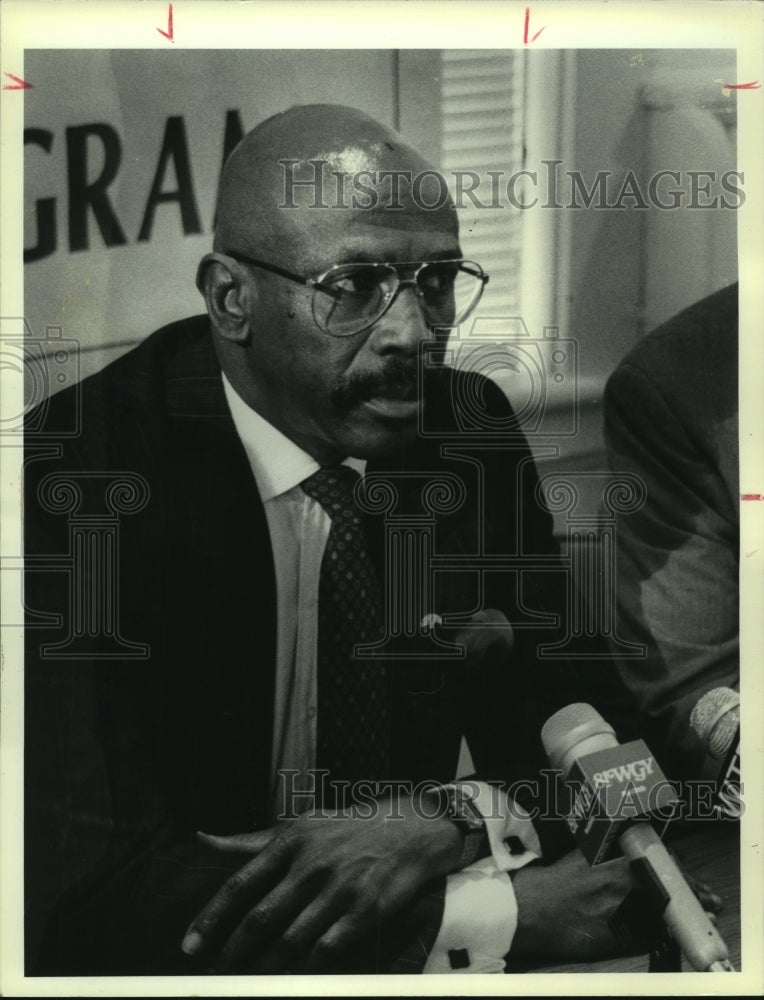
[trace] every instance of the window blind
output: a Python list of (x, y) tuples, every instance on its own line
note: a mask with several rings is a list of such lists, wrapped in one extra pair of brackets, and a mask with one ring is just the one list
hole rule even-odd
[[(510, 177), (523, 166), (524, 61), (522, 52), (502, 50), (454, 50), (441, 51), (442, 164), (459, 214), (461, 243), (464, 256), (478, 262), (491, 277), (478, 310), (481, 316), (506, 316), (519, 314), (520, 268), (522, 213), (507, 201), (507, 183)], [(479, 181), (464, 173), (459, 194), (459, 171), (477, 173)], [(473, 186), (478, 205), (474, 204), (468, 189)]]

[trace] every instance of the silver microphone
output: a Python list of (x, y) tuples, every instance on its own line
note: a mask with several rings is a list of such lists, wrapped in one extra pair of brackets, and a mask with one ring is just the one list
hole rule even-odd
[(717, 801), (714, 806), (718, 814), (723, 814), (732, 819), (738, 819), (743, 812), (739, 738), (740, 720), (740, 702), (739, 693), (727, 687), (719, 687), (706, 692), (697, 702), (690, 715), (690, 725), (711, 758), (722, 761), (718, 777)]
[(739, 731), (740, 717), (740, 698), (738, 692), (726, 687), (718, 687), (707, 692), (700, 698), (692, 710), (690, 717), (690, 725), (710, 755), (716, 759), (721, 759), (728, 753)]

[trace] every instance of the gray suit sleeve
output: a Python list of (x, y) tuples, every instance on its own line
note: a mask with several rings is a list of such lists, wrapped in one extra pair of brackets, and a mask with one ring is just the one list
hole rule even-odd
[(704, 754), (689, 726), (690, 710), (705, 691), (718, 686), (737, 686), (739, 675), (738, 624), (738, 531), (730, 512), (729, 489), (675, 401), (667, 399), (647, 370), (626, 362), (610, 377), (605, 396), (605, 432), (611, 471), (637, 474), (645, 484), (646, 501), (639, 511), (619, 518), (616, 548), (618, 628), (621, 638), (644, 646), (644, 656), (618, 659), (619, 670), (643, 712), (654, 725), (656, 738), (663, 750), (664, 766), (676, 777), (700, 777)]

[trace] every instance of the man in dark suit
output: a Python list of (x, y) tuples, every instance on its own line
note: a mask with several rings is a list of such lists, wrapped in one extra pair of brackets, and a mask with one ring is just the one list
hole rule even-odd
[[(45, 973), (130, 973), (322, 970), (369, 940), (360, 967), (371, 972), (391, 959), (376, 931), (440, 880), (485, 854), (505, 881), (505, 945), (526, 953), (590, 955), (613, 946), (605, 919), (629, 889), (628, 874), (619, 864), (591, 873), (576, 853), (548, 867), (526, 864), (542, 853), (537, 834), (520, 808), (489, 817), (500, 797), (483, 783), (469, 802), (449, 788), (442, 809), (414, 794), (414, 785), (452, 782), (463, 734), (481, 778), (506, 782), (535, 775), (544, 762), (537, 733), (548, 712), (583, 695), (575, 668), (539, 660), (536, 621), (564, 624), (550, 518), (537, 494), (534, 463), (504, 395), (484, 378), (421, 362), (423, 344), (468, 315), (485, 283), (479, 266), (462, 260), (454, 207), (423, 186), (382, 194), (391, 175), (426, 173), (428, 165), (395, 134), (353, 109), (321, 106), (295, 109), (258, 126), (229, 157), (221, 183), (214, 248), (200, 264), (198, 280), (208, 314), (167, 327), (71, 393), (61, 393), (32, 417), (26, 468), (27, 629), (26, 798), (28, 928), (47, 922), (39, 959), (29, 934), (28, 969)], [(398, 568), (390, 526), (406, 525), (436, 553), (471, 557), (464, 569), (408, 579), (422, 564)], [(370, 174), (377, 198), (326, 207), (315, 187), (316, 164), (330, 176)], [(502, 430), (502, 447), (469, 447), (458, 402), (474, 399)], [(447, 658), (448, 629), (433, 638), (418, 618), (423, 609), (435, 627), (448, 614), (461, 613), (467, 660)], [(495, 554), (530, 557), (527, 569), (485, 574), (474, 560)], [(371, 781), (372, 795), (335, 784), (312, 795), (315, 769), (325, 767), (334, 782)], [(414, 646), (398, 647), (394, 616), (414, 609)], [(364, 472), (365, 509), (345, 499), (343, 481)], [(82, 431), (49, 444), (79, 406)], [(46, 614), (61, 616), (58, 634), (32, 627)], [(64, 554), (67, 572), (50, 568)]]

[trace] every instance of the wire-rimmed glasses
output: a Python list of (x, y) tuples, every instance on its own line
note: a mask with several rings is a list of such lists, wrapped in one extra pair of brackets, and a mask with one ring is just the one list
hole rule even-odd
[(287, 279), (313, 288), (313, 316), (320, 329), (331, 336), (346, 337), (362, 332), (378, 321), (393, 304), (401, 288), (409, 285), (415, 291), (426, 322), (431, 327), (453, 327), (464, 321), (478, 303), (489, 277), (476, 262), (463, 259), (454, 259), (419, 262), (389, 263), (383, 262), (337, 264), (315, 279), (306, 277), (235, 251), (226, 251), (227, 255), (240, 262), (264, 269)]

